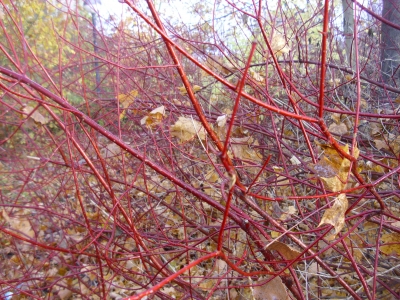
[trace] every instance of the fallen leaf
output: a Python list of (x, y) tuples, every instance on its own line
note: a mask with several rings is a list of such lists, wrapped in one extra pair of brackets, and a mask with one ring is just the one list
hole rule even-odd
[(31, 224), (28, 219), (21, 217), (19, 218), (9, 217), (5, 210), (0, 211), (0, 217), (4, 218), (5, 221), (9, 223), (9, 228), (13, 229), (13, 230), (23, 234), (26, 237), (32, 238), (36, 235), (32, 228)]
[(389, 146), (388, 146), (387, 142), (381, 139), (374, 139), (373, 142), (374, 142), (377, 149), (378, 150), (384, 149), (385, 150), (389, 150)]
[(220, 259), (217, 259), (215, 263), (216, 268), (219, 275), (220, 274), (225, 273), (227, 270), (227, 264), (224, 260)]
[(345, 213), (348, 207), (348, 202), (347, 198), (345, 194), (339, 194), (335, 200), (333, 206), (325, 211), (320, 223), (318, 227), (324, 224), (328, 224), (333, 225), (335, 229), (334, 234), (333, 234), (326, 238), (329, 240), (333, 240), (337, 234), (341, 231), (344, 226), (345, 222)]
[(390, 142), (390, 145), (393, 151), (396, 156), (400, 154), (400, 135), (395, 138), (395, 139)]
[(71, 297), (73, 293), (68, 289), (63, 289), (58, 292), (58, 296), (61, 300), (65, 300), (70, 298)]
[(328, 131), (329, 130), (332, 133), (339, 135), (343, 135), (347, 133), (348, 131), (347, 126), (343, 123), (338, 124), (332, 123), (329, 127)]
[(180, 118), (175, 122), (175, 124), (171, 126), (171, 135), (179, 138), (181, 142), (185, 142), (190, 140), (197, 136), (202, 140), (205, 140), (206, 134), (206, 132), (204, 128), (201, 123), (191, 118), (182, 117), (178, 117)]
[[(295, 206), (290, 206), (285, 209), (282, 210), (282, 213), (280, 217), (279, 218), (280, 220), (285, 221), (292, 215), (297, 213), (297, 210)], [(277, 190), (277, 194), (281, 194), (278, 192)], [(279, 180), (279, 177), (278, 178)]]
[[(281, 242), (276, 241), (274, 242), (265, 249), (272, 250), (274, 250), (279, 252), (283, 257), (284, 259), (289, 261), (297, 258), (300, 256), (301, 252)], [(295, 266), (295, 265), (296, 264), (292, 265)]]
[(261, 84), (264, 84), (265, 83), (265, 79), (264, 77), (260, 75), (261, 74), (252, 70), (251, 69), (249, 73), (252, 78), (257, 82)]
[[(44, 125), (48, 123), (49, 123), (50, 119), (46, 117), (45, 117), (36, 109), (30, 116), (36, 123), (40, 123), (40, 124)], [(30, 114), (34, 109), (33, 107), (27, 106), (23, 108), (23, 112), (26, 114)]]
[(292, 156), (290, 159), (290, 160), (293, 166), (294, 165), (300, 165), (301, 163), (301, 162), (296, 156)]
[[(282, 282), (281, 278), (277, 276), (273, 279), (265, 284), (261, 285), (257, 285), (253, 287), (252, 292), (253, 290), (253, 294), (254, 300), (284, 300), (289, 299), (289, 297), (285, 287)], [(259, 280), (258, 282), (255, 282), (255, 284), (259, 284), (263, 281)]]
[(258, 141), (254, 141), (252, 137), (244, 137), (242, 138), (231, 138), (232, 148), (234, 154), (236, 158), (238, 158), (242, 160), (249, 160), (259, 162), (261, 162), (262, 157), (260, 153), (253, 149), (248, 146), (251, 145), (258, 145)]
[(381, 241), (385, 244), (389, 244), (387, 245), (383, 245), (380, 247), (380, 251), (385, 254), (388, 255), (395, 255), (400, 256), (400, 234), (398, 233), (390, 233), (386, 234), (382, 234)]
[(223, 116), (219, 116), (216, 121), (216, 122), (218, 126), (219, 127), (223, 127), (225, 126), (227, 121), (227, 116), (225, 115), (221, 115)]

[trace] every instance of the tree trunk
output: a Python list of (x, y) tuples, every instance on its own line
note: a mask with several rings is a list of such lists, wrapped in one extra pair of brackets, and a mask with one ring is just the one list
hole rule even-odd
[(353, 44), (354, 36), (354, 15), (353, 2), (350, 0), (342, 0), (343, 14), (343, 31), (345, 38), (345, 49), (346, 53), (347, 63), (351, 68), (355, 68), (355, 53)]
[[(400, 66), (400, 31), (385, 23), (382, 23), (381, 30), (381, 46), (382, 78), (384, 83), (397, 85), (400, 77), (399, 64)], [(395, 24), (400, 25), (400, 0), (383, 0), (382, 17), (391, 22)]]

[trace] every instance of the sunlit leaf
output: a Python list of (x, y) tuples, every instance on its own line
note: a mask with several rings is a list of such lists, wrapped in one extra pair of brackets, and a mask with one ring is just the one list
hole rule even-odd
[(274, 53), (275, 54), (279, 56), (280, 55), (289, 53), (290, 49), (291, 50), (286, 41), (284, 37), (280, 34), (276, 32), (274, 32), (273, 36), (270, 43), (271, 45), (272, 50)]
[(118, 99), (122, 111), (120, 115), (120, 119), (121, 119), (125, 116), (126, 112), (126, 110), (134, 101), (138, 94), (138, 92), (137, 90), (133, 90), (127, 94), (122, 94), (118, 95), (117, 99)]
[(388, 234), (383, 234), (381, 240), (381, 241), (385, 244), (380, 247), (380, 251), (385, 254), (388, 255), (395, 255), (400, 256), (400, 234), (398, 233), (386, 233)]
[[(350, 161), (347, 159), (342, 157), (338, 151), (331, 146), (327, 145), (321, 145), (324, 150), (324, 154), (316, 165), (310, 165), (313, 169), (316, 174), (321, 178), (326, 188), (334, 192), (343, 190), (346, 185), (350, 170)], [(350, 146), (346, 145), (341, 147), (344, 152), (349, 153), (349, 147)], [(355, 159), (359, 154), (359, 150), (355, 147), (354, 152)]]
[(201, 123), (191, 118), (182, 117), (178, 117), (180, 118), (175, 122), (175, 124), (171, 126), (171, 135), (179, 138), (181, 142), (185, 142), (190, 140), (197, 136), (202, 140), (205, 140), (206, 134), (206, 132), (204, 128)]
[(334, 239), (337, 234), (341, 231), (345, 224), (345, 213), (348, 207), (348, 202), (347, 198), (345, 194), (339, 194), (335, 200), (333, 206), (325, 211), (320, 223), (318, 226), (320, 226), (324, 224), (328, 224), (333, 225), (335, 229), (334, 234), (328, 237), (329, 240)]
[(163, 119), (166, 113), (165, 108), (164, 106), (161, 106), (157, 108), (152, 110), (148, 115), (142, 118), (140, 122), (142, 124), (140, 125), (145, 125), (148, 127), (153, 127), (159, 124)]

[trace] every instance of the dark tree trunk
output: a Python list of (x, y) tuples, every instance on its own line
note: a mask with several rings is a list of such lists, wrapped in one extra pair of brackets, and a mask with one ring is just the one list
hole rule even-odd
[[(395, 84), (395, 85), (399, 83), (400, 75), (399, 64), (400, 66), (400, 31), (387, 24), (382, 23), (381, 34), (381, 47), (382, 77), (384, 82), (388, 84)], [(400, 25), (400, 0), (383, 0), (382, 17), (387, 20), (395, 24)]]

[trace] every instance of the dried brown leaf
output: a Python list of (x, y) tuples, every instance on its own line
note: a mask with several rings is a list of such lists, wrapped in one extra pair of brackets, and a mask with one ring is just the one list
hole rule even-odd
[(244, 137), (242, 138), (231, 138), (232, 144), (232, 149), (235, 156), (237, 158), (244, 160), (248, 160), (252, 161), (261, 162), (262, 157), (260, 153), (253, 149), (248, 146), (251, 145), (258, 145), (258, 141), (254, 141), (252, 137)]
[(373, 141), (375, 145), (378, 150), (384, 149), (385, 150), (389, 150), (389, 146), (388, 146), (387, 142), (381, 139), (374, 139)]
[[(50, 119), (44, 116), (40, 113), (38, 109), (36, 109), (31, 115), (30, 117), (37, 123), (44, 125), (48, 123), (49, 123)], [(26, 114), (30, 114), (34, 109), (33, 107), (27, 106), (23, 108), (23, 112)]]
[(332, 133), (340, 135), (343, 135), (347, 133), (348, 131), (347, 127), (344, 123), (340, 123), (338, 124), (332, 123), (329, 127), (329, 131)]
[[(255, 300), (284, 300), (289, 299), (289, 297), (285, 287), (282, 282), (281, 278), (280, 277), (276, 277), (264, 285), (258, 285), (253, 287), (253, 296)], [(260, 279), (259, 282), (261, 281)]]
[(281, 242), (276, 241), (274, 242), (265, 249), (271, 250), (275, 250), (279, 252), (283, 257), (284, 259), (289, 261), (297, 258), (300, 256), (301, 252)]

